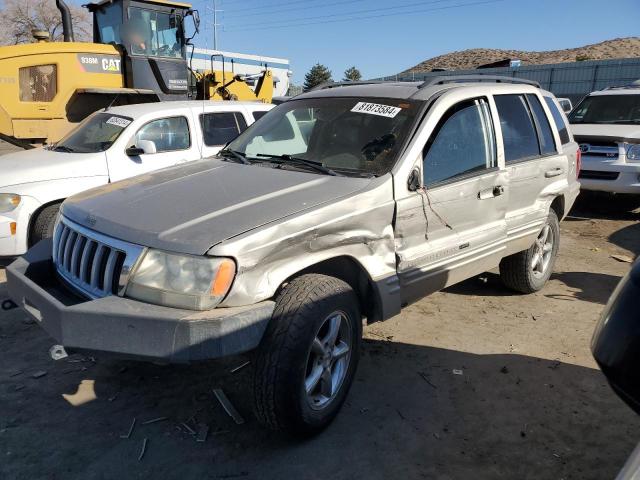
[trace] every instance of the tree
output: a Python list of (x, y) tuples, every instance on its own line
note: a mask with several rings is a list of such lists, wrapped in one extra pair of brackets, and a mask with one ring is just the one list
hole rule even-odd
[[(4, 0), (0, 13), (0, 44), (16, 44), (33, 42), (32, 30), (48, 31), (51, 41), (62, 41), (62, 20), (60, 12), (57, 8), (54, 0)], [(73, 4), (69, 5), (71, 11), (75, 41), (90, 41), (92, 37), (91, 18), (87, 10)]]
[(316, 63), (305, 76), (304, 91), (307, 91), (323, 83), (330, 82), (332, 81), (332, 75), (330, 70), (325, 66), (319, 63)]
[(344, 76), (343, 81), (360, 81), (362, 78), (361, 72), (354, 66), (353, 66), (344, 71)]

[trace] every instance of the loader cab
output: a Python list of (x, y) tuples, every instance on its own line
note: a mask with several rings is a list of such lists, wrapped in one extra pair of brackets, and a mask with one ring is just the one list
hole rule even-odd
[(94, 43), (118, 45), (122, 53), (122, 65), (125, 87), (129, 88), (153, 90), (158, 93), (161, 100), (182, 100), (187, 98), (189, 72), (186, 59), (186, 49), (188, 41), (185, 32), (185, 17), (195, 13), (189, 4), (163, 0), (144, 1), (136, 0), (105, 0), (99, 3), (90, 4), (86, 7), (93, 13)]

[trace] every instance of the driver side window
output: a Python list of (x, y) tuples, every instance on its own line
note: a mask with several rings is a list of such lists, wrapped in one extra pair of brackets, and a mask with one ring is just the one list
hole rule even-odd
[(425, 186), (431, 186), (455, 180), (479, 173), (497, 166), (495, 135), (488, 103), (483, 97), (471, 100), (467, 100), (452, 107), (447, 111), (432, 134), (423, 151), (423, 174)]
[(146, 140), (154, 142), (156, 149), (156, 153), (184, 150), (190, 148), (190, 135), (188, 123), (186, 117), (174, 117), (155, 120), (148, 123), (139, 129), (134, 138), (134, 144), (137, 145), (140, 140)]

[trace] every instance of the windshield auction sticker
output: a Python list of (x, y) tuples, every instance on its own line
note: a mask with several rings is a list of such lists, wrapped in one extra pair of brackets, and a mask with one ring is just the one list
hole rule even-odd
[(113, 116), (106, 121), (106, 123), (124, 128), (126, 128), (131, 122), (132, 121), (127, 119), (119, 117)]
[(380, 104), (362, 102), (358, 102), (351, 110), (352, 112), (369, 114), (391, 118), (395, 118), (402, 109), (398, 107), (389, 106)]

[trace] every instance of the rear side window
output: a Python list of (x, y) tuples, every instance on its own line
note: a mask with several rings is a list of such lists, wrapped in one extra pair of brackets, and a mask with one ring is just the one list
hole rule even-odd
[(527, 98), (535, 119), (538, 128), (541, 153), (544, 155), (556, 153), (555, 141), (554, 140), (553, 133), (546, 114), (537, 96), (532, 94), (527, 94)]
[(221, 113), (206, 113), (201, 115), (201, 124), (203, 133), (204, 143), (207, 146), (217, 146), (224, 145), (234, 139), (248, 127), (243, 116), (240, 112), (223, 112)]
[(497, 108), (499, 114), (505, 153), (505, 159), (507, 163), (520, 161), (539, 156), (540, 152), (538, 142), (535, 126), (525, 99), (523, 95), (496, 95), (494, 97)]
[(562, 144), (570, 143), (570, 138), (568, 132), (566, 124), (562, 115), (551, 97), (544, 97), (545, 100), (552, 114), (552, 116), (557, 127)]
[(460, 103), (448, 110), (425, 147), (423, 159), (424, 184), (428, 186), (461, 178), (474, 174), (483, 172), (496, 166), (495, 139), (491, 118), (487, 102), (483, 98)]
[(253, 111), (252, 114), (254, 121), (256, 121), (263, 117), (267, 112), (268, 111)]

